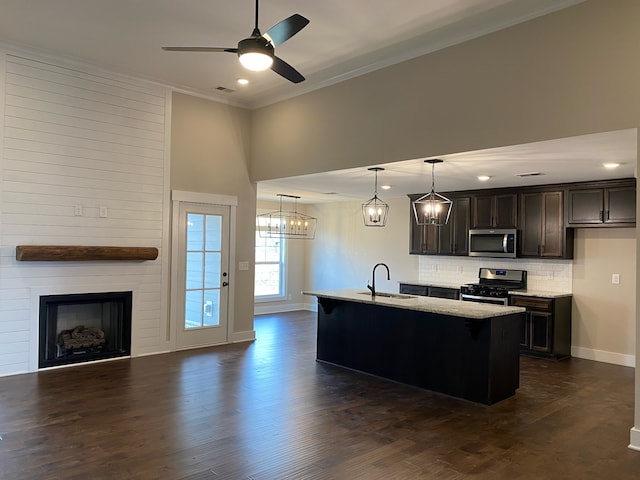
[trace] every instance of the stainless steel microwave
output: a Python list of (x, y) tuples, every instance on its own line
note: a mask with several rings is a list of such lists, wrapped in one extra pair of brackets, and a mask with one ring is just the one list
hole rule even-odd
[(488, 257), (516, 258), (517, 238), (517, 229), (473, 229), (469, 231), (469, 256)]

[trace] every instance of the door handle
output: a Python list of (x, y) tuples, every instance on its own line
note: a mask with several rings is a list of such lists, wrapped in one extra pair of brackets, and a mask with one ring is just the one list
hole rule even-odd
[(222, 283), (222, 286), (225, 287), (229, 285), (229, 283), (225, 281), (225, 282)]

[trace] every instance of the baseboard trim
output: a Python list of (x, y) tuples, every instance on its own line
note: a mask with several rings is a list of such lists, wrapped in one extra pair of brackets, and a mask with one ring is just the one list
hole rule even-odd
[(628, 447), (629, 448), (636, 451), (640, 451), (640, 430), (635, 427), (633, 427), (630, 431), (630, 443)]
[(230, 336), (230, 343), (234, 343), (249, 342), (256, 340), (255, 334), (255, 330), (251, 330), (249, 331), (233, 332)]
[(571, 349), (571, 356), (574, 357), (608, 363), (630, 367), (635, 367), (635, 355), (629, 355), (612, 352), (573, 346)]
[(254, 304), (254, 315), (259, 315), (272, 314), (296, 311), (305, 310), (313, 311), (317, 311), (317, 307), (315, 303), (314, 304), (300, 303), (293, 304)]

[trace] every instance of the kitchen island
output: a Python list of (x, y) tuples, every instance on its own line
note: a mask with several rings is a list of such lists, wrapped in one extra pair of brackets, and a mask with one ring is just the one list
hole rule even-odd
[(519, 307), (501, 306), (428, 297), (379, 293), (373, 298), (369, 292), (350, 289), (302, 292), (318, 298), (317, 360), (472, 401), (489, 405), (514, 395), (519, 385), (519, 328), (526, 309)]

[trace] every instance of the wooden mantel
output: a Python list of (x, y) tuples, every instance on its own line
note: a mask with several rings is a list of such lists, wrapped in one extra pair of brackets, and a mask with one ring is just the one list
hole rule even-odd
[(132, 261), (155, 260), (158, 256), (158, 249), (154, 247), (128, 247), (106, 246), (73, 246), (51, 245), (18, 245), (16, 248), (16, 261), (86, 261), (107, 260)]

